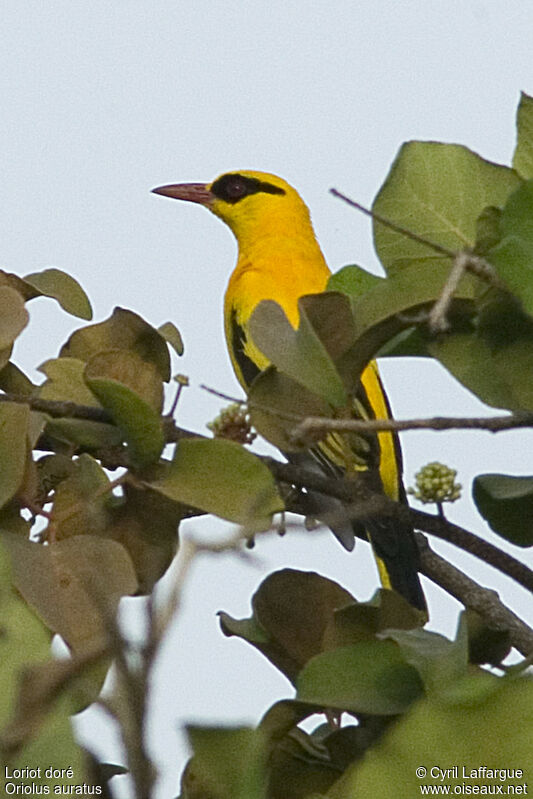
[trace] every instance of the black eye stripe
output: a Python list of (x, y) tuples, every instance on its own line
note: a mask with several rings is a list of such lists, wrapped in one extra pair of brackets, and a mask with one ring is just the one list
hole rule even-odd
[(247, 177), (238, 173), (229, 173), (218, 178), (211, 186), (211, 192), (217, 197), (231, 204), (235, 203), (249, 195), (262, 192), (264, 193), (285, 195), (285, 190), (266, 181), (262, 181), (256, 178)]

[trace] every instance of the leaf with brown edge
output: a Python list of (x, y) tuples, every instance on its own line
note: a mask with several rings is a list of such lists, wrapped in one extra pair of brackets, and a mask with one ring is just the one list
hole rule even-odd
[(138, 594), (148, 594), (170, 566), (178, 547), (178, 528), (187, 508), (146, 487), (124, 483), (124, 499), (112, 508), (111, 523), (106, 529), (106, 535), (122, 544), (129, 554), (133, 563), (138, 581)]
[(51, 520), (56, 540), (59, 540), (81, 535), (100, 536), (106, 535), (106, 530), (111, 520), (110, 514), (114, 499), (110, 489), (110, 482), (105, 472), (96, 460), (84, 453), (75, 460), (64, 479), (60, 480), (55, 490)]
[(136, 352), (118, 349), (101, 352), (92, 357), (85, 366), (84, 377), (86, 383), (90, 385), (96, 379), (105, 379), (115, 381), (129, 388), (153, 409), (158, 415), (162, 413), (163, 401), (163, 384), (157, 369), (153, 364), (143, 360)]
[(161, 378), (167, 382), (170, 378), (170, 357), (167, 345), (163, 336), (153, 327), (137, 314), (129, 310), (117, 307), (109, 318), (103, 322), (83, 327), (73, 333), (60, 351), (60, 356), (77, 358), (86, 362), (99, 352), (114, 349), (128, 350), (136, 353), (144, 360), (154, 365), (158, 371)]
[(131, 560), (124, 548), (117, 542), (93, 536), (76, 536), (45, 546), (25, 540), (14, 534), (3, 534), (2, 538), (11, 556), (14, 584), (23, 597), (50, 629), (60, 635), (72, 650), (78, 653), (96, 650), (106, 646), (108, 635), (108, 619), (113, 618), (121, 596), (134, 594), (137, 589), (137, 582)]

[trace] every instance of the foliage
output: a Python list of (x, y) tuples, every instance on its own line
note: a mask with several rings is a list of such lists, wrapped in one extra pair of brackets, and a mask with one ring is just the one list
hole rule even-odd
[[(524, 94), (519, 107), (517, 144), (512, 168), (491, 163), (461, 145), (411, 141), (402, 147), (374, 203), (374, 241), (387, 277), (379, 279), (357, 266), (347, 266), (331, 278), (327, 292), (300, 299), (300, 328), (294, 331), (278, 304), (262, 302), (252, 320), (252, 338), (273, 364), (253, 381), (246, 409), (223, 414), (213, 427), (218, 436), (210, 439), (179, 429), (164, 409), (166, 384), (172, 379), (171, 355), (184, 352), (180, 333), (171, 322), (156, 328), (130, 310), (117, 308), (108, 319), (76, 329), (55, 357), (40, 366), (44, 381), (35, 386), (11, 359), (14, 342), (28, 323), (27, 303), (44, 296), (85, 321), (91, 318), (90, 302), (75, 279), (54, 268), (22, 278), (0, 271), (0, 560), (0, 600), (3, 604), (0, 751), (10, 768), (69, 764), (77, 778), (103, 790), (114, 770), (95, 767), (73, 740), (68, 716), (97, 699), (112, 659), (119, 675), (108, 710), (119, 720), (138, 799), (150, 797), (155, 773), (143, 746), (145, 695), (151, 668), (174, 607), (159, 615), (152, 608), (146, 644), (132, 654), (114, 622), (120, 596), (150, 593), (176, 556), (180, 521), (205, 512), (241, 526), (228, 548), (272, 527), (274, 513), (303, 509), (316, 473), (290, 473), (243, 447), (253, 439), (249, 426), (286, 452), (298, 453), (325, 434), (320, 429), (303, 440), (294, 435), (297, 423), (310, 416), (332, 423), (350, 421), (350, 407), (363, 369), (372, 357), (416, 355), (435, 359), (485, 404), (511, 412), (517, 425), (532, 424), (533, 400), (533, 100)], [(433, 764), (527, 768), (533, 713), (532, 680), (516, 668), (501, 667), (512, 643), (520, 649), (516, 624), (464, 610), (454, 641), (423, 629), (426, 618), (391, 591), (381, 590), (366, 604), (322, 575), (285, 569), (267, 577), (252, 598), (252, 616), (243, 620), (220, 614), (221, 632), (247, 641), (288, 678), (296, 692), (268, 709), (257, 728), (189, 727), (193, 756), (182, 776), (181, 799), (279, 799), (381, 797), (415, 795), (421, 783), (415, 769)], [(478, 475), (472, 495), (481, 514), (501, 537), (522, 547), (531, 546), (532, 476)], [(72, 655), (61, 662), (50, 657), (50, 638), (58, 633)], [(336, 480), (332, 497), (356, 489)], [(485, 773), (476, 784), (495, 784)], [(481, 667), (498, 666), (498, 676)], [(317, 713), (323, 722), (311, 729)]]

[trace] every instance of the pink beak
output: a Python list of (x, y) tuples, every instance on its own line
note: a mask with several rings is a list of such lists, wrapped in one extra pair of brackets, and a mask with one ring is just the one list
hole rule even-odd
[(172, 198), (197, 203), (209, 207), (213, 203), (215, 198), (206, 184), (196, 183), (185, 183), (181, 184), (174, 184), (162, 186), (152, 189), (153, 193)]

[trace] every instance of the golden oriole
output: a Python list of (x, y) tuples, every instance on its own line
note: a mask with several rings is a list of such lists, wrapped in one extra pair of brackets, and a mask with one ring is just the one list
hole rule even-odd
[[(233, 367), (245, 391), (254, 379), (270, 363), (250, 337), (249, 321), (257, 305), (267, 298), (280, 304), (294, 329), (299, 325), (298, 299), (303, 295), (324, 292), (330, 272), (314, 234), (308, 209), (299, 195), (286, 181), (272, 174), (247, 170), (224, 174), (209, 184), (192, 183), (168, 185), (154, 189), (155, 193), (204, 205), (231, 228), (238, 242), (238, 259), (225, 293), (224, 312), (226, 340)], [(372, 483), (394, 500), (406, 501), (401, 476), (401, 455), (397, 437), (387, 432), (382, 432), (366, 439), (360, 453), (352, 451), (349, 465), (341, 456), (346, 447), (339, 435), (331, 435), (314, 450), (315, 459), (288, 455), (289, 459), (328, 473), (349, 473), (350, 469), (365, 470)], [(418, 576), (419, 554), (411, 526), (390, 518), (369, 520), (365, 527), (376, 555), (383, 585), (394, 589), (416, 607), (425, 610), (425, 602)], [(375, 362), (371, 362), (362, 373), (360, 391), (354, 401), (354, 413), (365, 418), (390, 418), (390, 411)], [(355, 545), (354, 529), (360, 534), (362, 528), (353, 525), (345, 513), (337, 523), (331, 523), (332, 530), (348, 551)], [(309, 494), (316, 506), (317, 515), (339, 516), (340, 501), (317, 494)]]

